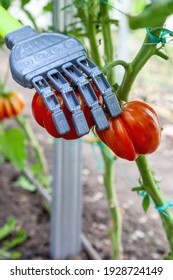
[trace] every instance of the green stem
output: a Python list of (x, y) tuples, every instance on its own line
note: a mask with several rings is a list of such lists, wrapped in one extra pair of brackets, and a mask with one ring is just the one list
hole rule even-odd
[(102, 66), (101, 57), (99, 53), (98, 44), (96, 37), (96, 28), (92, 14), (91, 14), (89, 10), (88, 17), (86, 19), (86, 30), (87, 36), (89, 40), (91, 51), (91, 55), (93, 60), (96, 64), (97, 66), (101, 68)]
[(119, 65), (123, 67), (124, 67), (124, 68), (126, 72), (129, 68), (129, 64), (123, 60), (116, 60), (114, 61), (113, 61), (108, 64), (106, 64), (106, 66), (102, 68), (102, 70), (103, 74), (107, 75), (111, 70), (113, 68)]
[[(121, 237), (121, 216), (120, 211), (117, 200), (114, 185), (114, 161), (112, 161), (112, 153), (109, 148), (105, 146), (106, 154), (101, 147), (101, 151), (103, 158), (105, 167), (104, 180), (104, 184), (107, 197), (108, 201), (109, 209), (111, 220), (111, 229), (110, 231), (112, 243), (112, 259), (120, 259)], [(108, 23), (108, 12), (103, 11), (103, 7), (102, 9), (101, 22), (102, 26), (104, 45), (104, 50), (105, 54), (106, 62), (112, 62), (114, 56), (112, 40), (110, 31), (110, 27)], [(101, 60), (101, 56), (98, 49), (96, 38), (96, 32), (94, 24), (92, 21), (92, 15), (90, 11), (89, 14), (87, 27), (88, 32), (87, 32), (90, 42), (91, 51), (94, 62), (102, 69)], [(109, 78), (111, 85), (114, 83), (114, 72), (112, 69)], [(105, 9), (105, 4), (104, 7)]]
[[(111, 31), (111, 29), (109, 19), (109, 9), (108, 5), (105, 5), (105, 3), (100, 3), (100, 20), (102, 28), (103, 39), (104, 43), (105, 65), (113, 61), (115, 52), (113, 42)], [(111, 85), (113, 85), (115, 82), (115, 72), (113, 68), (112, 68), (108, 76), (107, 77)], [(105, 1), (108, 2), (107, 0)]]
[[(107, 147), (105, 146), (106, 151), (106, 155), (103, 151), (100, 144), (101, 153), (102, 153), (105, 166), (104, 179), (104, 183), (106, 194), (108, 199), (109, 209), (112, 225), (110, 233), (111, 234), (112, 246), (112, 258), (115, 259), (119, 259), (120, 257), (121, 239), (121, 215), (116, 196), (114, 184), (114, 161), (112, 161), (112, 154), (111, 150)], [(85, 20), (85, 22), (87, 30), (87, 34), (90, 42), (90, 46), (93, 60), (100, 68), (102, 68), (101, 61), (101, 56), (98, 49), (96, 37), (96, 31), (93, 19), (95, 19), (94, 16), (91, 11), (88, 11), (88, 18), (86, 15)], [(108, 60), (112, 61), (112, 57), (113, 53), (109, 54), (110, 50), (108, 47), (108, 44), (112, 45), (112, 39), (110, 35), (110, 33), (108, 37), (109, 42), (106, 42), (105, 49), (105, 56)], [(106, 31), (105, 22), (104, 24), (102, 20), (103, 27), (105, 33)], [(111, 77), (110, 83), (113, 84), (113, 80)], [(106, 14), (107, 16), (107, 11)]]
[(32, 23), (35, 30), (35, 31), (39, 32), (40, 30), (36, 23), (35, 19), (30, 12), (26, 9), (25, 8), (25, 7), (21, 5), (21, 10), (24, 12), (31, 22)]
[(149, 42), (150, 44), (150, 40), (147, 35), (146, 37), (143, 44), (141, 48), (134, 59), (133, 60), (129, 65), (128, 69), (126, 71), (121, 85), (118, 89), (117, 94), (120, 99), (127, 101), (128, 99), (129, 93), (134, 82), (136, 77), (141, 70), (148, 61), (155, 53), (156, 49), (156, 45), (148, 45)]
[(43, 153), (42, 149), (41, 149), (39, 144), (36, 139), (32, 130), (27, 121), (22, 117), (17, 116), (15, 119), (18, 124), (23, 130), (30, 143), (31, 143), (35, 153), (36, 157), (42, 168), (43, 172), (43, 173), (46, 177), (48, 173), (48, 169), (46, 161), (44, 156)]
[(104, 147), (103, 148), (101, 144), (101, 149), (102, 155), (104, 162), (105, 171), (104, 174), (104, 184), (107, 197), (108, 204), (111, 220), (111, 227), (110, 232), (112, 243), (112, 259), (119, 259), (120, 257), (121, 251), (120, 253), (121, 247), (121, 215), (120, 210), (117, 199), (114, 187), (114, 172), (115, 168), (112, 153), (108, 147), (104, 145)]
[[(149, 45), (150, 40), (147, 35), (142, 46), (138, 53), (132, 62), (129, 64), (129, 68), (127, 68), (121, 85), (118, 89), (118, 97), (123, 100), (127, 101), (129, 94), (131, 88), (136, 77), (143, 67), (147, 62), (154, 54), (158, 54), (158, 50), (156, 49), (157, 45)], [(140, 156), (136, 161), (137, 165), (143, 181), (145, 191), (150, 195), (156, 206), (160, 206), (164, 205), (165, 201), (163, 195), (159, 189), (156, 183), (150, 167), (145, 156)], [(169, 258), (173, 260), (173, 222), (172, 217), (167, 209), (166, 213), (169, 217), (165, 217), (163, 214), (159, 212), (163, 225), (170, 247), (171, 252), (170, 252)]]
[[(143, 186), (145, 190), (150, 196), (154, 202), (156, 206), (161, 206), (165, 204), (164, 196), (163, 196), (162, 192), (158, 188), (153, 176), (151, 169), (147, 161), (147, 158), (144, 156), (140, 156), (136, 161), (137, 165), (141, 175), (143, 182)], [(167, 238), (169, 243), (171, 252), (170, 253), (169, 258), (172, 259), (173, 259), (173, 218), (171, 214), (170, 214), (168, 210), (165, 210), (167, 217), (165, 216), (160, 212), (159, 212)]]

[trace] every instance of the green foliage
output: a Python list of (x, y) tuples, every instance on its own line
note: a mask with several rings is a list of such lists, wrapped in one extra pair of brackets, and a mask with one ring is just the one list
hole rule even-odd
[(163, 259), (166, 260), (172, 260), (172, 255), (170, 251), (167, 255), (165, 255)]
[(4, 39), (0, 37), (0, 49), (2, 47), (4, 43)]
[(35, 17), (31, 14), (33, 13), (31, 13), (25, 8), (26, 7), (21, 5), (21, 8), (22, 10), (31, 22), (33, 25), (35, 30), (38, 31), (39, 31), (39, 29), (36, 23)]
[(50, 203), (46, 202), (45, 202), (43, 206), (45, 211), (49, 214), (51, 213), (51, 207)]
[(150, 198), (148, 194), (143, 198), (142, 206), (145, 213), (146, 213), (149, 208), (150, 204)]
[(24, 133), (19, 129), (17, 128), (8, 128), (8, 129), (0, 131), (0, 152), (19, 170), (20, 170), (24, 169), (27, 157), (26, 141)]
[(74, 0), (73, 2), (76, 8), (79, 9), (84, 8), (86, 5), (88, 1), (84, 0)]
[(22, 229), (19, 229), (16, 233), (15, 231), (15, 227), (17, 222), (15, 218), (11, 216), (9, 217), (8, 218), (6, 224), (2, 227), (0, 229), (0, 240), (2, 240), (8, 237), (13, 234), (14, 236), (12, 240), (5, 240), (2, 244), (0, 250), (0, 259), (17, 259), (21, 258), (22, 255), (21, 252), (17, 251), (9, 251), (12, 249), (18, 246), (19, 246), (25, 242), (27, 237), (26, 231)]
[(134, 13), (141, 13), (143, 9), (144, 9), (147, 4), (147, 1), (145, 0), (139, 0), (141, 1), (137, 0), (132, 0), (132, 9)]
[(54, 2), (50, 1), (43, 7), (43, 11), (48, 12), (52, 12), (53, 10), (53, 3)]
[[(6, 9), (7, 10), (11, 5), (14, 0), (0, 0), (0, 5)], [(4, 40), (1, 36), (0, 39), (0, 49), (4, 44)]]
[(34, 192), (36, 191), (36, 187), (32, 184), (30, 184), (32, 183), (28, 181), (26, 177), (21, 175), (14, 184), (14, 186), (18, 186), (23, 188), (24, 189), (29, 191)]
[(30, 0), (21, 0), (21, 5), (24, 6), (30, 2)]
[(131, 17), (129, 17), (129, 25), (131, 29), (136, 29), (150, 27), (158, 27), (162, 26), (168, 16), (173, 13), (173, 1), (171, 0), (166, 0), (164, 1), (154, 2), (151, 4), (147, 5), (139, 15)]
[(16, 225), (16, 219), (13, 217), (8, 217), (6, 224), (2, 227), (0, 229), (0, 240), (4, 239), (5, 238), (12, 233)]
[(10, 241), (4, 241), (2, 245), (4, 247), (2, 248), (11, 249), (23, 244), (26, 241), (27, 237), (26, 231), (22, 229), (21, 229), (17, 231), (15, 237)]
[(4, 7), (6, 9), (8, 9), (12, 3), (14, 1), (12, 0), (0, 0), (0, 5)]
[(0, 259), (4, 260), (5, 259), (9, 259), (16, 260), (21, 258), (22, 254), (18, 251), (16, 251), (10, 252), (5, 249), (0, 249)]

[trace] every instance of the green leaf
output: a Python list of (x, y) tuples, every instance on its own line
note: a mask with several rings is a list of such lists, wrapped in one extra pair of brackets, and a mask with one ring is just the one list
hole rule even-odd
[(164, 260), (172, 260), (172, 255), (170, 251), (168, 254), (163, 257)]
[(11, 216), (12, 217), (8, 217), (7, 222), (4, 226), (0, 228), (0, 240), (4, 239), (5, 238), (10, 235), (13, 231), (16, 225), (16, 220), (15, 218)]
[(3, 44), (4, 46), (5, 40), (4, 39), (0, 37), (0, 48), (2, 48)]
[(24, 6), (30, 2), (30, 0), (21, 0), (21, 5)]
[(44, 206), (44, 210), (49, 214), (51, 213), (51, 207), (50, 203), (46, 202), (45, 201), (43, 208)]
[(108, 22), (117, 26), (119, 25), (119, 20), (113, 19), (109, 19)]
[(28, 18), (32, 23), (34, 27), (35, 31), (39, 31), (39, 29), (36, 23), (36, 21), (32, 14), (23, 6), (21, 6), (22, 11), (25, 13)]
[(84, 8), (86, 5), (86, 0), (74, 0), (73, 2), (76, 8), (79, 9)]
[(142, 11), (145, 7), (147, 5), (147, 1), (145, 0), (139, 0), (141, 1), (137, 0), (132, 0), (132, 8), (135, 13), (139, 13), (142, 12)]
[(53, 2), (51, 1), (49, 2), (43, 7), (43, 11), (48, 12), (52, 12), (53, 10)]
[(15, 183), (14, 186), (18, 186), (23, 188), (24, 189), (29, 191), (34, 192), (36, 191), (36, 187), (24, 176), (21, 175)]
[(21, 252), (16, 251), (12, 252), (6, 251), (8, 250), (0, 249), (0, 259), (4, 259), (2, 260), (7, 259), (14, 259), (12, 260), (20, 259), (22, 255)]
[(74, 6), (71, 4), (67, 4), (69, 5), (65, 5), (65, 6), (61, 8), (61, 11), (65, 10)]
[(149, 195), (146, 195), (143, 200), (142, 205), (144, 212), (146, 213), (150, 205), (150, 199)]
[(0, 153), (0, 165), (5, 162), (5, 158), (4, 155)]
[(26, 241), (27, 235), (25, 230), (21, 229), (18, 231), (17, 232), (15, 238), (11, 241), (6, 241), (2, 244), (3, 248), (10, 249), (18, 246), (22, 244)]
[(16, 168), (20, 170), (24, 169), (27, 157), (26, 141), (24, 133), (19, 129), (17, 128), (12, 128), (5, 131), (5, 132), (0, 134), (0, 150), (1, 152)]
[(169, 15), (173, 13), (173, 1), (171, 0), (164, 0), (166, 1), (153, 2), (153, 3), (146, 6), (143, 11), (139, 15), (135, 16), (130, 16), (129, 19), (129, 25), (131, 29), (136, 29), (150, 27), (155, 27), (162, 26), (164, 22)]
[(22, 257), (22, 253), (18, 251), (15, 251), (10, 253), (11, 255), (10, 259), (15, 260), (20, 259)]
[(133, 187), (132, 190), (133, 192), (137, 191), (135, 192), (143, 191), (144, 191), (144, 190), (143, 186), (139, 186), (137, 187)]
[(33, 173), (34, 174), (38, 174), (42, 169), (42, 167), (40, 163), (35, 163), (37, 164), (32, 165), (31, 170)]
[(0, 5), (4, 7), (6, 9), (8, 9), (12, 3), (14, 1), (12, 0), (1, 0), (0, 3)]

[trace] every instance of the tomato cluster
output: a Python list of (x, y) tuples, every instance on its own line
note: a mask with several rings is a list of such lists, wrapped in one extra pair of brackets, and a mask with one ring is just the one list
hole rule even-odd
[(9, 92), (0, 96), (0, 119), (1, 121), (6, 118), (11, 118), (19, 114), (20, 114), (23, 109), (25, 105), (23, 98), (19, 93), (13, 92)]
[[(136, 159), (141, 154), (148, 154), (154, 152), (160, 144), (161, 130), (159, 119), (154, 109), (144, 102), (140, 101), (133, 101), (129, 102), (122, 102), (121, 106), (122, 108), (122, 113), (117, 118), (113, 118), (107, 115), (109, 126), (106, 130), (99, 131), (96, 127), (95, 130), (99, 138), (118, 156), (131, 161)], [(32, 101), (32, 112), (38, 124), (46, 129), (49, 134), (56, 138), (62, 137), (58, 132), (52, 120), (52, 112), (49, 111), (44, 104), (42, 96), (36, 92)], [(69, 140), (73, 140), (79, 138), (75, 130), (72, 120), (72, 113), (69, 112), (64, 103), (61, 94), (54, 89), (56, 95), (65, 114), (70, 126), (70, 132), (66, 133), (63, 138)], [(78, 91), (76, 94), (81, 106), (81, 108), (85, 115), (85, 116), (90, 129), (95, 125), (91, 115), (90, 108), (85, 103)], [(91, 84), (99, 100), (100, 105), (103, 106), (103, 99), (93, 84)]]
[[(63, 138), (67, 140), (74, 140), (79, 138), (82, 136), (77, 135), (74, 125), (72, 121), (72, 114), (67, 108), (63, 101), (62, 96), (59, 92), (54, 89), (53, 89), (60, 104), (62, 110), (63, 110), (68, 122), (70, 127), (70, 131), (64, 135), (60, 135), (57, 130), (52, 119), (52, 112), (48, 110), (44, 103), (42, 96), (40, 95), (36, 92), (34, 95), (32, 102), (32, 112), (34, 117), (38, 124), (46, 129), (49, 134), (56, 138)], [(94, 122), (91, 115), (90, 110), (90, 109), (85, 103), (82, 97), (79, 93), (80, 92), (76, 92), (76, 95), (78, 99), (81, 106), (82, 111), (83, 111), (88, 124), (89, 128), (92, 128), (94, 126)], [(102, 102), (102, 97), (97, 90), (93, 84), (92, 85), (92, 86), (99, 100), (99, 104), (102, 105), (103, 101)]]

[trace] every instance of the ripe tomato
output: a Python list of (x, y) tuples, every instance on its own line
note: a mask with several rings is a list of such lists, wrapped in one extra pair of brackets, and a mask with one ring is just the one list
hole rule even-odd
[(46, 108), (46, 107), (43, 100), (42, 96), (40, 95), (36, 92), (33, 97), (31, 106), (33, 115), (36, 121), (40, 126), (44, 127), (43, 120), (43, 115), (44, 111)]
[(109, 128), (103, 131), (96, 131), (100, 139), (118, 156), (125, 159), (130, 160), (134, 160), (141, 154), (148, 154), (154, 152), (160, 144), (161, 133), (161, 129), (159, 120), (157, 115), (153, 108), (146, 103), (139, 101), (131, 101), (122, 105), (122, 113), (119, 117), (109, 119)]
[(10, 118), (16, 116), (16, 115), (20, 114), (24, 107), (25, 106), (23, 98), (19, 93), (13, 92), (8, 92), (0, 96), (0, 120), (2, 120), (5, 118)]
[[(53, 137), (58, 138), (62, 137), (67, 140), (74, 140), (80, 138), (80, 136), (76, 133), (74, 125), (72, 121), (72, 113), (70, 112), (69, 111), (63, 102), (62, 97), (60, 93), (56, 92), (56, 95), (61, 105), (61, 110), (62, 108), (66, 117), (70, 127), (70, 131), (64, 135), (60, 135), (57, 130), (53, 122), (52, 117), (52, 113), (46, 108), (43, 115), (43, 123), (45, 128)], [(76, 93), (78, 99), (81, 106), (81, 108), (85, 115), (89, 128), (90, 128), (94, 125), (92, 117), (90, 113), (90, 109), (87, 107), (79, 93)]]
[[(52, 87), (58, 99), (61, 106), (61, 108), (64, 112), (71, 129), (70, 132), (69, 132), (64, 135), (60, 135), (57, 130), (52, 119), (52, 112), (49, 111), (46, 107), (43, 100), (42, 96), (40, 95), (36, 92), (33, 98), (32, 103), (32, 112), (34, 117), (38, 124), (46, 129), (48, 133), (52, 135), (53, 137), (58, 138), (63, 137), (64, 139), (71, 140), (77, 139), (81, 136), (78, 136), (75, 130), (72, 120), (72, 113), (68, 110), (63, 101), (62, 95)], [(90, 128), (95, 125), (91, 114), (90, 109), (85, 103), (80, 93), (78, 91), (76, 94), (78, 99), (81, 106), (81, 108), (85, 115), (89, 128)], [(103, 99), (96, 88), (92, 82), (91, 84), (98, 98), (100, 106), (101, 105), (103, 104)]]

